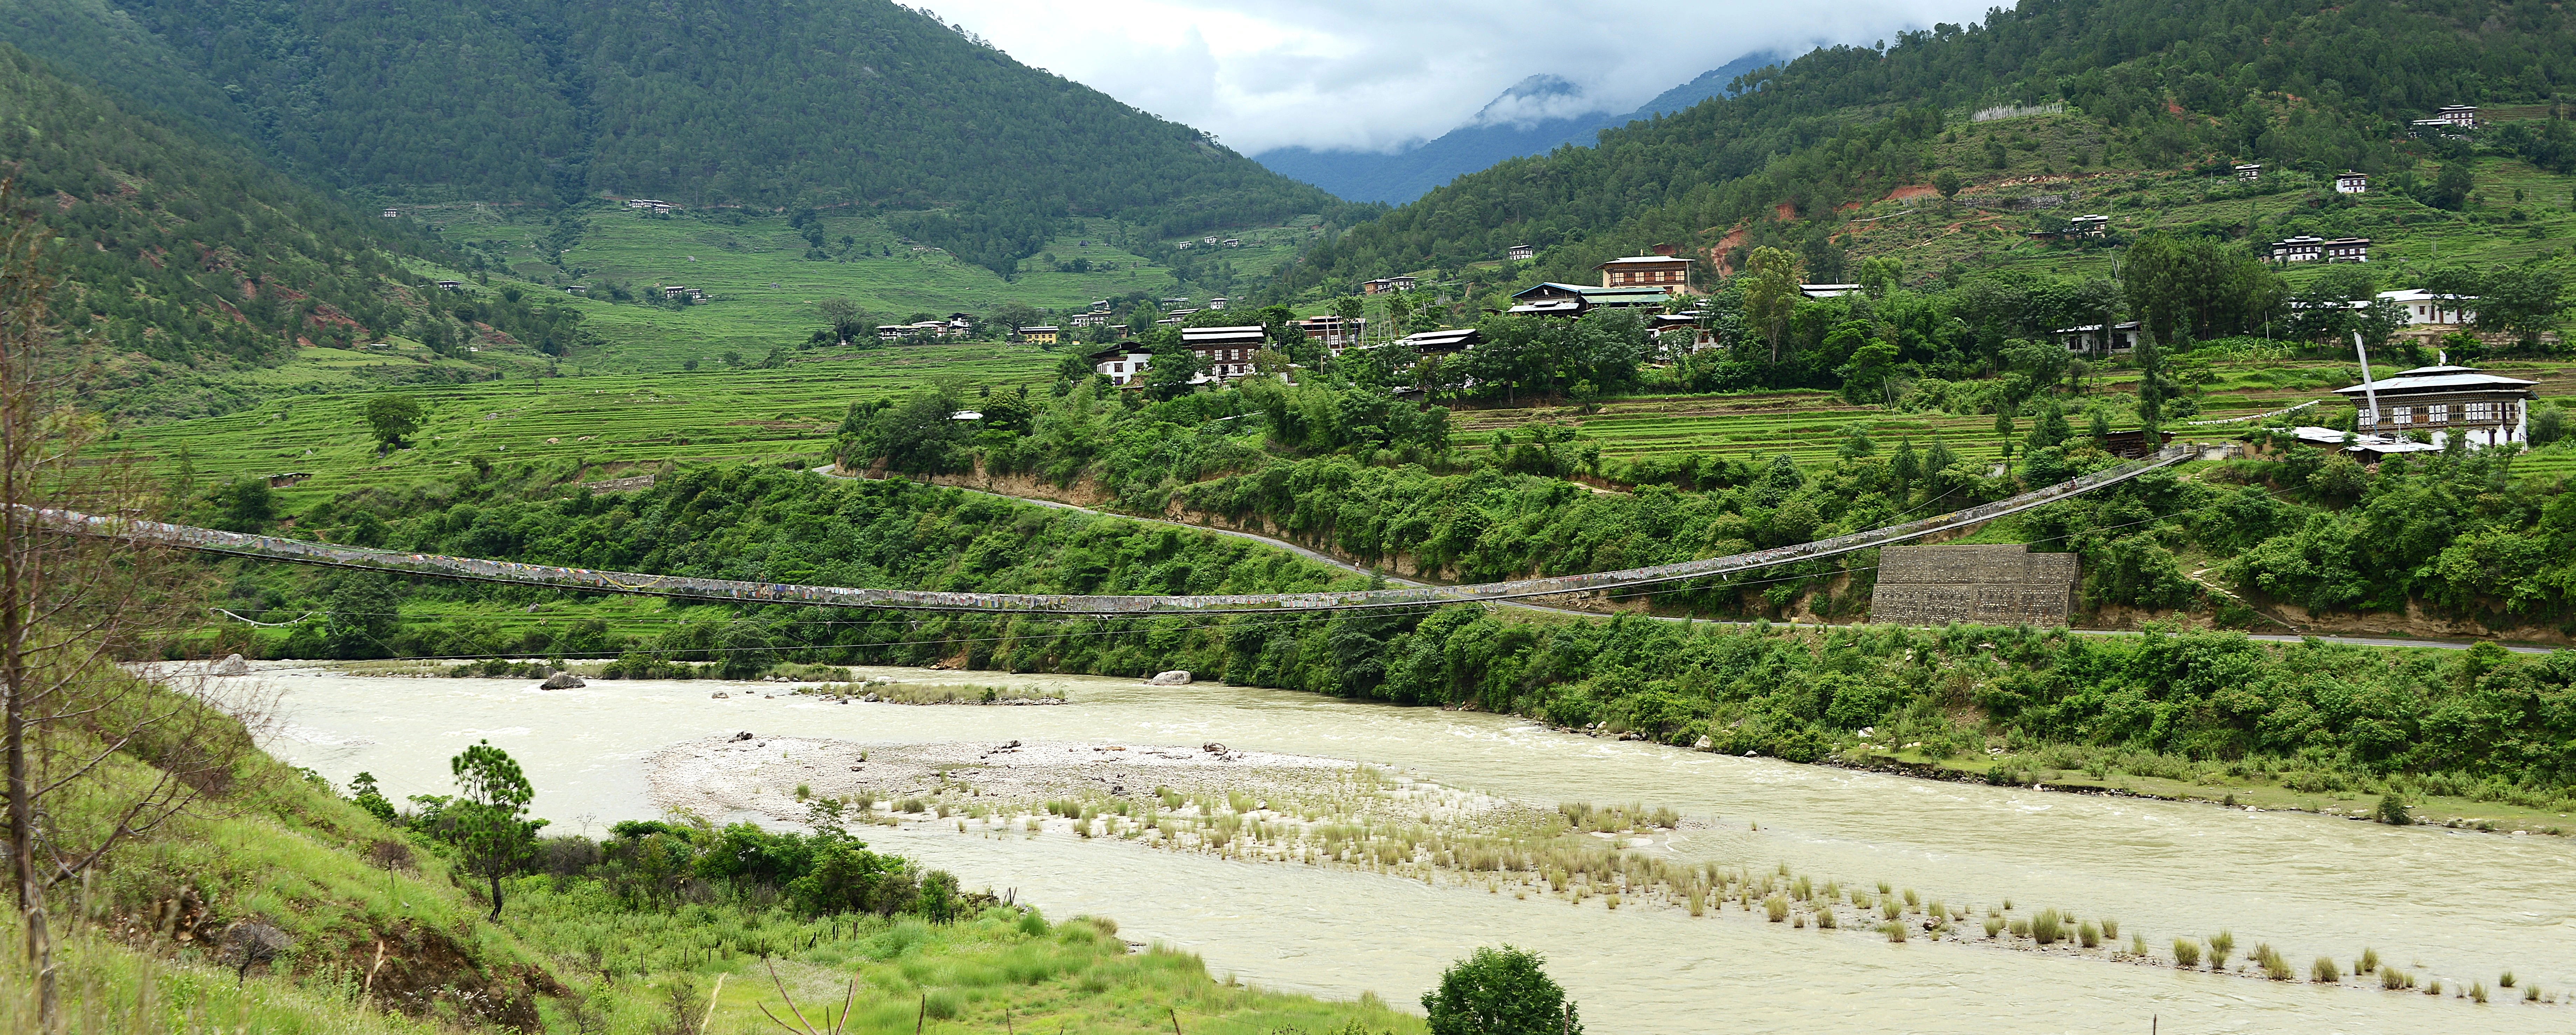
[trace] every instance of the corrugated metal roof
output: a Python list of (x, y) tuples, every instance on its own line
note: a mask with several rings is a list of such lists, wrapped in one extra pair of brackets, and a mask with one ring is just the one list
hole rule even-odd
[(2445, 389), (2487, 389), (2510, 390), (2530, 387), (2538, 382), (2484, 373), (2473, 368), (2447, 366), (2419, 368), (2402, 372), (2389, 378), (2371, 382), (2366, 385), (2358, 384), (2336, 390), (2340, 395), (2361, 395), (2367, 390), (2383, 393)]

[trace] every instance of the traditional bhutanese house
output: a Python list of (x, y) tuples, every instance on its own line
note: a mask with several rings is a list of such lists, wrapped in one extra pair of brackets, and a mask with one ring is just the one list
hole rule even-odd
[(1253, 354), (1265, 346), (1264, 329), (1259, 325), (1188, 328), (1182, 331), (1183, 347), (1196, 354), (1204, 371), (1193, 383), (1237, 378), (1254, 373)]
[(1094, 311), (1072, 315), (1068, 321), (1070, 326), (1080, 328), (1106, 325), (1110, 319), (1110, 313)]
[(1444, 356), (1466, 351), (1483, 342), (1478, 328), (1468, 327), (1415, 333), (1397, 341), (1398, 346), (1410, 347), (1425, 356)]
[(1222, 295), (1211, 299), (1205, 308), (1212, 311), (1225, 310), (1231, 301)]
[(1150, 364), (1151, 353), (1114, 347), (1090, 354), (1087, 358), (1099, 374), (1109, 377), (1113, 384), (1125, 387), (1140, 377)]
[(2317, 261), (2323, 258), (2325, 239), (2311, 235), (2299, 235), (2273, 242), (2269, 246), (2269, 262), (2282, 263)]
[(2430, 432), (2437, 445), (2446, 443), (2450, 434), (2465, 434), (2471, 444), (2490, 445), (2526, 442), (2527, 403), (2536, 382), (2485, 373), (2475, 368), (2444, 365), (2406, 370), (2384, 379), (2336, 390), (2356, 404), (2359, 432), (2402, 435), (2414, 431)]
[(390, 219), (399, 218), (400, 214), (399, 210), (394, 208), (387, 208), (382, 210), (382, 218)]
[(435, 282), (438, 289), (454, 292), (461, 292), (465, 290), (464, 282), (457, 280), (440, 280)]
[(2368, 179), (2366, 174), (2352, 171), (2347, 171), (2337, 174), (2335, 182), (2335, 192), (2342, 194), (2363, 194), (2368, 192)]
[(1534, 246), (1527, 244), (1517, 244), (1507, 248), (1507, 259), (1513, 261), (1523, 260), (1533, 258), (1535, 253)]
[(2367, 262), (2371, 239), (2362, 237), (2347, 237), (2327, 240), (2322, 245), (2323, 257), (2325, 262)]
[(2234, 166), (2234, 178), (2241, 181), (2252, 181), (2259, 180), (2263, 166), (2257, 163), (2247, 163)]
[(1669, 294), (1678, 294), (1687, 291), (1687, 277), (1692, 259), (1668, 255), (1640, 255), (1615, 258), (1600, 264), (1596, 268), (1601, 274), (1603, 288), (1656, 286)]
[(2172, 439), (2172, 432), (2160, 432), (2151, 445), (2142, 429), (2123, 432), (2111, 432), (2102, 441), (2103, 449), (2112, 455), (2130, 459), (2140, 459), (2151, 455)]
[(1804, 297), (1815, 299), (1841, 297), (1862, 292), (1864, 287), (1856, 283), (1834, 283), (1832, 284), (1801, 284), (1798, 288)]
[(2109, 221), (2109, 216), (2098, 214), (2086, 214), (2069, 218), (2067, 225), (2067, 234), (2074, 236), (2084, 236), (2099, 237), (2105, 235)]
[(1059, 336), (1059, 328), (1051, 325), (1019, 327), (1018, 332), (1023, 341), (1036, 344), (1051, 345), (1057, 343)]
[(2137, 343), (2141, 324), (2137, 321), (2127, 321), (2110, 325), (2107, 329), (2102, 323), (2057, 329), (2051, 332), (2070, 353), (2087, 354), (2113, 354), (2131, 351)]
[(564, 289), (567, 293), (577, 295), (585, 295), (590, 287), (586, 285), (568, 285)]
[(2442, 107), (2432, 121), (2464, 128), (2476, 128), (2479, 123), (2478, 108), (2473, 105), (2455, 105)]
[(1356, 318), (1346, 321), (1340, 316), (1326, 315), (1305, 318), (1298, 324), (1309, 340), (1335, 352), (1355, 344), (1365, 330), (1366, 319)]
[(1371, 294), (1405, 292), (1414, 290), (1418, 283), (1418, 279), (1411, 276), (1397, 276), (1371, 280), (1361, 284), (1364, 294)]

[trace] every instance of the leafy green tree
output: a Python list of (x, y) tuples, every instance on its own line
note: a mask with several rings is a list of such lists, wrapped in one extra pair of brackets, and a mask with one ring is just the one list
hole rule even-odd
[(400, 819), (394, 805), (382, 794), (376, 779), (371, 773), (361, 771), (353, 778), (350, 785), (351, 795), (349, 800), (361, 810), (388, 824), (395, 824)]
[(1932, 182), (1934, 187), (1946, 204), (1952, 202), (1957, 194), (1966, 184), (1954, 170), (1944, 168), (1935, 174)]
[(2478, 330), (2515, 336), (2527, 347), (2536, 346), (2542, 332), (2555, 329), (2568, 304), (2564, 275), (2555, 269), (2535, 263), (2492, 267), (2482, 271), (2456, 267), (2440, 270), (2427, 277), (2424, 289), (2436, 295), (2462, 300), (2463, 307), (2474, 309)]
[(388, 449), (401, 448), (406, 438), (420, 429), (426, 423), (423, 409), (414, 397), (400, 394), (378, 394), (369, 397), (363, 406), (362, 416), (376, 440)]
[(2474, 187), (2472, 172), (2466, 160), (2455, 160), (2445, 163), (2424, 198), (2425, 203), (2434, 207), (2457, 211), (2465, 208)]
[(1744, 275), (1744, 318), (1769, 344), (1771, 364), (1779, 364), (1781, 338), (1801, 298), (1796, 257), (1781, 248), (1756, 248), (1747, 261)]
[(1544, 959), (1535, 953), (1507, 945), (1481, 948), (1445, 970), (1438, 987), (1421, 997), (1431, 1035), (1579, 1035), (1583, 1031), (1576, 1006), (1543, 968)]
[(267, 478), (246, 475), (225, 486), (220, 495), (223, 511), (217, 525), (224, 530), (245, 533), (262, 531), (277, 518), (275, 499)]
[(487, 880), (491, 899), (490, 921), (497, 923), (503, 906), (503, 879), (517, 873), (534, 846), (536, 833), (546, 822), (525, 818), (534, 791), (518, 764), (506, 752), (482, 740), (451, 759), (451, 772), (460, 793), (442, 813), (452, 824), (452, 837), (463, 854), (466, 871)]

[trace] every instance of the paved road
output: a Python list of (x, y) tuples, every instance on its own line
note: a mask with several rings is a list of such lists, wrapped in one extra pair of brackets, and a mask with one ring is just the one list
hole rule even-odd
[[(1255, 533), (1105, 511), (1057, 501), (1025, 497), (960, 486), (944, 486), (962, 491), (1023, 503), (1133, 521), (1159, 524), (1262, 543), (1337, 569), (1362, 574), (1372, 574), (1371, 569), (1290, 541)], [(2432, 640), (2397, 637), (2304, 636), (2283, 634), (2248, 634), (2251, 640), (2294, 644), (2311, 638), (2327, 643), (2375, 647), (2406, 647), (2440, 649), (2465, 649), (2485, 640)], [(1551, 614), (1595, 618), (1606, 617), (1602, 612), (1583, 611), (1512, 602), (1505, 606)], [(1653, 620), (1676, 623), (1696, 623), (1747, 628), (1755, 623), (1694, 619), (1687, 616), (1642, 615)], [(2492, 641), (2512, 652), (2528, 654), (2546, 654), (2558, 649), (2548, 646)], [(2114, 637), (2142, 635), (2132, 630), (2072, 629), (2076, 635)], [(843, 475), (826, 465), (812, 469), (814, 473), (842, 480), (867, 480), (859, 476)], [(1382, 575), (1390, 586), (1419, 586), (1430, 584)]]

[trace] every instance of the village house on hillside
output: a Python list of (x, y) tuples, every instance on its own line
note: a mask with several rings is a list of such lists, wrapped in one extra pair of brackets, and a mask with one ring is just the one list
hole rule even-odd
[(1517, 244), (1510, 246), (1507, 250), (1507, 259), (1511, 261), (1518, 261), (1533, 258), (1535, 253), (1534, 245), (1527, 244)]
[(1142, 375), (1150, 365), (1151, 353), (1122, 347), (1111, 347), (1092, 353), (1088, 357), (1097, 373), (1109, 378), (1114, 385), (1125, 387)]
[(1051, 325), (1023, 326), (1017, 329), (1018, 334), (1024, 342), (1045, 345), (1052, 345), (1057, 343), (1059, 336), (1059, 328)]
[(2334, 191), (2341, 194), (2363, 194), (2368, 192), (2368, 178), (2366, 174), (2352, 171), (2348, 171), (2337, 174)]
[(2438, 365), (2403, 371), (2384, 379), (2358, 384), (2335, 390), (2355, 404), (2358, 432), (2397, 435), (2415, 431), (2428, 432), (2436, 447), (2447, 444), (2448, 435), (2465, 435), (2471, 444), (2487, 446), (2527, 442), (2527, 406), (2537, 382), (2489, 374), (2472, 367)]
[(1398, 276), (1394, 277), (1374, 279), (1361, 284), (1364, 294), (1372, 295), (1384, 293), (1407, 292), (1414, 290), (1417, 284), (1417, 278), (1410, 276)]
[(1507, 312), (1518, 315), (1578, 316), (1597, 308), (1645, 308), (1660, 309), (1670, 300), (1671, 294), (1665, 287), (1642, 285), (1597, 287), (1550, 282), (1543, 282), (1511, 295), (1515, 304)]
[(1341, 316), (1323, 315), (1302, 319), (1299, 326), (1309, 340), (1335, 353), (1356, 343), (1365, 329), (1367, 321), (1362, 317), (1345, 321)]
[(1192, 380), (1194, 384), (1239, 378), (1253, 373), (1252, 355), (1265, 346), (1263, 327), (1257, 325), (1187, 328), (1182, 331), (1182, 346), (1197, 355), (1203, 372)]
[(1660, 287), (1665, 293), (1678, 295), (1686, 292), (1691, 259), (1667, 254), (1614, 258), (1596, 266), (1602, 277), (1602, 288), (1646, 286)]

